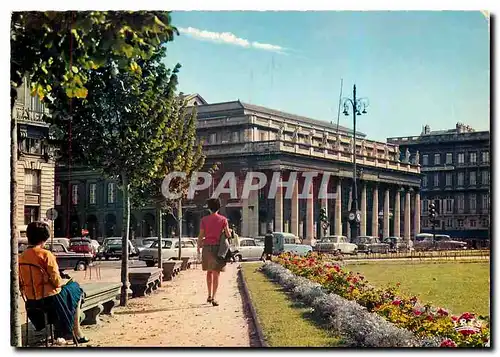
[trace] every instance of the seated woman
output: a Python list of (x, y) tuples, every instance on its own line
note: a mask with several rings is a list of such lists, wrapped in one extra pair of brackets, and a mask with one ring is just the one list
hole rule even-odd
[[(27, 299), (26, 306), (28, 310), (28, 317), (38, 331), (44, 328), (44, 316), (38, 308), (44, 307), (48, 312), (49, 322), (55, 322), (62, 336), (73, 335), (79, 343), (85, 343), (90, 341), (81, 333), (79, 321), (80, 307), (83, 291), (77, 282), (71, 281), (65, 284), (61, 277), (56, 259), (53, 253), (43, 248), (50, 235), (49, 226), (43, 222), (33, 222), (27, 225), (26, 233), (29, 243), (28, 248), (19, 256), (19, 276), (22, 290)], [(32, 265), (42, 268), (44, 273)]]

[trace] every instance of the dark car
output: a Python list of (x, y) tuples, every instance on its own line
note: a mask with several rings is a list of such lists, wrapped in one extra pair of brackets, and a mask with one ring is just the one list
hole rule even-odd
[(377, 237), (369, 236), (359, 236), (354, 242), (358, 247), (358, 252), (368, 253), (388, 253), (390, 249), (389, 243), (381, 243)]
[(389, 246), (389, 251), (394, 252), (406, 252), (410, 251), (410, 248), (406, 242), (400, 237), (396, 237), (392, 236), (383, 239), (383, 243), (387, 243)]
[[(122, 237), (116, 238), (109, 238), (104, 241), (101, 252), (99, 252), (99, 257), (102, 257), (107, 260), (111, 258), (120, 258), (121, 260), (122, 254)], [(129, 256), (134, 256), (138, 255), (138, 251), (136, 247), (129, 241)]]
[(79, 271), (86, 270), (88, 266), (93, 262), (94, 256), (89, 253), (71, 251), (66, 248), (64, 244), (58, 243), (46, 243), (44, 248), (52, 251), (52, 252), (56, 258), (59, 268), (62, 271), (66, 269), (73, 269)]

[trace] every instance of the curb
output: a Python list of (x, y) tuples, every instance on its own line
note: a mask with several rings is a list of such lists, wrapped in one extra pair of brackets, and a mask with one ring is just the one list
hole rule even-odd
[(255, 309), (253, 305), (247, 285), (244, 276), (243, 271), (240, 266), (238, 270), (238, 277), (241, 282), (241, 286), (243, 290), (244, 299), (248, 305), (255, 329), (260, 346), (260, 348), (270, 348), (266, 341)]

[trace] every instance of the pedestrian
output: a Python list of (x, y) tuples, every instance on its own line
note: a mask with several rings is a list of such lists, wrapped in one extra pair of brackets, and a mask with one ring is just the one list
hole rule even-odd
[[(198, 238), (197, 252), (199, 253), (202, 248), (202, 270), (206, 272), (206, 280), (208, 292), (207, 302), (215, 306), (219, 305), (216, 299), (216, 293), (218, 288), (220, 272), (224, 270), (228, 256), (229, 250), (229, 246), (228, 239), (232, 236), (229, 230), (227, 218), (219, 214), (221, 204), (219, 198), (212, 198), (206, 201), (210, 214), (202, 218), (200, 226), (200, 232)], [(225, 252), (221, 253), (222, 247), (226, 246)]]
[(265, 262), (266, 260), (270, 260), (272, 259), (273, 249), (273, 237), (274, 239), (273, 233), (271, 229), (268, 229), (266, 236), (265, 234), (264, 243), (264, 250), (262, 254), (261, 259)]
[(50, 230), (47, 223), (34, 221), (28, 224), (26, 231), (29, 247), (19, 256), (19, 272), (20, 288), (27, 300), (28, 317), (38, 331), (44, 328), (46, 321), (41, 308), (48, 310), (48, 323), (55, 323), (63, 336), (73, 334), (73, 338), (79, 343), (85, 343), (91, 341), (81, 333), (79, 320), (83, 291), (78, 283), (71, 280), (65, 284), (61, 276), (56, 258), (49, 250), (43, 249), (50, 236)]

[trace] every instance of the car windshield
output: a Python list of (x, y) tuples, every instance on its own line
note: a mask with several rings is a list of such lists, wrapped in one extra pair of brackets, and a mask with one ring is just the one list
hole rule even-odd
[(153, 243), (157, 241), (157, 239), (146, 239), (142, 240), (142, 245), (148, 247), (152, 245)]
[(106, 245), (121, 245), (122, 243), (121, 239), (112, 239), (114, 240), (110, 240), (106, 242)]
[[(162, 241), (162, 248), (170, 248), (172, 245), (172, 241), (171, 241), (166, 240)], [(154, 241), (150, 247), (151, 248), (156, 248), (158, 247), (158, 243), (156, 240), (155, 243)]]

